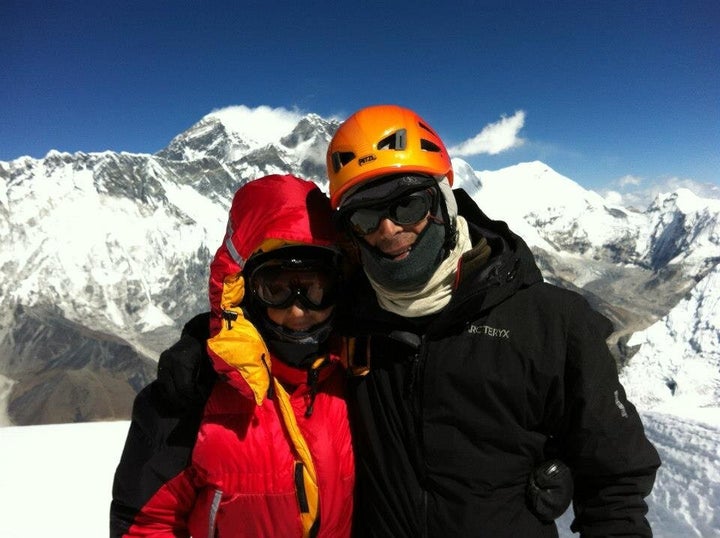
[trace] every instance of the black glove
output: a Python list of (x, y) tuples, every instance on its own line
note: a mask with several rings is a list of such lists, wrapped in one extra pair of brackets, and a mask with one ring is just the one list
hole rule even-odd
[(574, 484), (572, 475), (568, 466), (558, 459), (552, 459), (544, 462), (534, 469), (529, 478), (527, 489), (527, 498), (531, 510), (541, 521), (550, 522), (561, 516), (566, 511), (573, 497)]
[(196, 316), (184, 326), (180, 340), (166, 350), (161, 353), (158, 363), (157, 378), (159, 388), (168, 406), (185, 410), (195, 409), (204, 405), (211, 391), (217, 376), (206, 350), (206, 342), (209, 337), (209, 313), (204, 313)]

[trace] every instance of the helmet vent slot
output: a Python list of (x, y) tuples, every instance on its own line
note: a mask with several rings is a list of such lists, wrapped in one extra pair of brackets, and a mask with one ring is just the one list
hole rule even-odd
[(430, 141), (425, 139), (421, 139), (421, 149), (425, 151), (436, 152), (440, 153), (441, 151), (440, 147), (434, 143)]
[(402, 151), (407, 148), (407, 129), (401, 129), (397, 131), (379, 141), (377, 145), (377, 150), (385, 150), (385, 149)]
[(434, 136), (439, 138), (437, 134), (433, 129), (426, 125), (422, 122), (418, 122), (419, 127), (430, 133)]
[(355, 157), (355, 153), (351, 152), (341, 152), (337, 151), (332, 153), (332, 162), (334, 170), (337, 174), (345, 165), (352, 161)]

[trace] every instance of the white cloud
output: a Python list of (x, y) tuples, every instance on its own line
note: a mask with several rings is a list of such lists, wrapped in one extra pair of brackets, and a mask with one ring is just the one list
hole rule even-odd
[(613, 205), (624, 205), (624, 199), (622, 194), (616, 191), (611, 190), (603, 192), (605, 200), (608, 204)]
[(481, 154), (487, 154), (494, 155), (523, 144), (524, 140), (517, 135), (522, 128), (525, 120), (525, 112), (520, 110), (510, 117), (503, 116), (500, 120), (484, 127), (481, 132), (472, 138), (448, 149), (448, 152), (454, 157), (466, 157)]
[(643, 179), (637, 176), (627, 175), (617, 180), (617, 183), (621, 188), (629, 186), (638, 186), (642, 183)]
[(209, 116), (218, 118), (230, 130), (242, 135), (262, 145), (274, 142), (291, 132), (305, 114), (298, 110), (290, 110), (283, 108), (272, 108), (264, 105), (256, 108), (252, 108), (242, 105), (214, 110)]

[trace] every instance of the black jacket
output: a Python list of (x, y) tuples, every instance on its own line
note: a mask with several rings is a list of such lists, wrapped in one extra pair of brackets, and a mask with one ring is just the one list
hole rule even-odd
[(355, 335), (353, 366), (369, 360), (369, 373), (352, 378), (350, 400), (357, 465), (356, 535), (362, 537), (533, 537), (558, 536), (555, 524), (539, 519), (529, 507), (526, 489), (531, 470), (546, 459), (558, 457), (571, 467), (575, 482), (573, 530), (584, 536), (651, 536), (644, 498), (650, 493), (660, 459), (645, 434), (639, 417), (618, 380), (616, 366), (605, 342), (613, 327), (578, 294), (544, 283), (528, 246), (502, 222), (489, 220), (463, 191), (456, 191), (460, 212), (468, 222), (474, 243), (483, 235), (493, 248), (490, 260), (478, 268), (469, 260), (461, 266), (460, 282), (449, 305), (437, 315), (419, 319), (402, 318), (380, 309), (365, 278), (354, 283), (352, 322), (344, 329)]

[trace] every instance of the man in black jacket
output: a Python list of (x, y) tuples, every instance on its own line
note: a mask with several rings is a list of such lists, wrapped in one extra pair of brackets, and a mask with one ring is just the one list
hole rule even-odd
[[(362, 267), (348, 284), (347, 318), (340, 328), (346, 338), (351, 390), (349, 400), (356, 458), (355, 534), (360, 537), (557, 537), (554, 520), (565, 509), (567, 492), (572, 494), (575, 518), (571, 528), (585, 537), (616, 536), (652, 536), (644, 498), (650, 493), (660, 461), (618, 379), (615, 364), (605, 342), (613, 327), (578, 294), (544, 283), (528, 246), (502, 222), (489, 220), (462, 190), (452, 191), (453, 169), (444, 144), (428, 124), (410, 109), (386, 105), (361, 109), (342, 124), (331, 141), (327, 156), (331, 201)], [(187, 389), (177, 351), (160, 358), (159, 377), (165, 389), (178, 393)]]
[(636, 409), (628, 402), (605, 341), (613, 327), (578, 294), (544, 283), (528, 246), (503, 223), (489, 220), (463, 191), (450, 191), (453, 172), (444, 144), (426, 122), (411, 110), (390, 105), (362, 108), (342, 124), (331, 141), (327, 157), (331, 201), (360, 258), (363, 271), (350, 286), (352, 320), (344, 330), (351, 338), (350, 366), (355, 373), (350, 401), (355, 438), (358, 484), (356, 528), (358, 536), (411, 537), (480, 536), (557, 537), (552, 507), (534, 494), (533, 468), (554, 457), (570, 466), (574, 480), (574, 530), (584, 536), (652, 536), (644, 499), (651, 491), (660, 458), (646, 437)]

